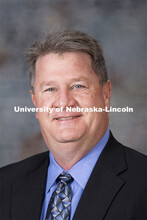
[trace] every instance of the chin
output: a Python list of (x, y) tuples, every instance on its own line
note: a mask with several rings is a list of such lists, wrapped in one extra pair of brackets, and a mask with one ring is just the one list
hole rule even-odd
[(60, 132), (60, 136), (59, 134), (56, 138), (57, 141), (61, 143), (74, 142), (79, 140), (81, 136), (80, 134), (77, 133), (79, 132), (73, 133), (73, 131), (69, 132), (70, 131), (66, 132), (67, 131), (63, 132)]

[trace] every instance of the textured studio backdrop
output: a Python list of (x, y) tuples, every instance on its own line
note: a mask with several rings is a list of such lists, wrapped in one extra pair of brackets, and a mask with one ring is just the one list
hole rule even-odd
[(1, 0), (0, 3), (0, 166), (2, 166), (17, 161), (47, 149), (42, 139), (38, 123), (35, 117), (35, 113), (14, 113), (14, 106), (26, 106), (33, 107), (29, 92), (29, 82), (27, 64), (24, 56), (24, 52), (31, 44), (35, 39), (51, 30), (62, 28), (71, 28), (80, 30), (90, 34), (98, 39), (103, 48), (110, 80), (112, 81), (112, 92), (111, 105), (114, 107), (125, 107), (127, 106), (135, 108), (133, 113), (110, 113), (110, 128), (117, 139), (124, 144), (147, 154), (146, 141), (147, 124), (145, 123), (147, 107), (147, 97), (146, 86), (147, 78), (146, 74), (147, 66), (147, 19), (146, 15), (147, 9), (147, 1), (137, 0), (68, 0)]

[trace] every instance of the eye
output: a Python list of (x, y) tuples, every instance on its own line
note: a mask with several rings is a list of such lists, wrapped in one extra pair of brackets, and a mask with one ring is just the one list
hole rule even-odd
[(74, 88), (77, 89), (81, 88), (85, 88), (85, 86), (81, 85), (75, 85)]
[(46, 88), (45, 92), (51, 92), (56, 91), (56, 89), (52, 87), (47, 89)]

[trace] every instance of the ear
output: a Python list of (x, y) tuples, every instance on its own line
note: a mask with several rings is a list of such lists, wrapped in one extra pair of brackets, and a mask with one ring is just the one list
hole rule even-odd
[(107, 108), (108, 110), (110, 106), (111, 89), (111, 84), (110, 80), (108, 80), (103, 87), (102, 90), (103, 95), (104, 99), (105, 105)]
[[(30, 91), (30, 92), (33, 104), (34, 104), (35, 108), (37, 107), (36, 98), (34, 91), (33, 92), (31, 88)], [(36, 112), (36, 117), (38, 120), (38, 112)]]

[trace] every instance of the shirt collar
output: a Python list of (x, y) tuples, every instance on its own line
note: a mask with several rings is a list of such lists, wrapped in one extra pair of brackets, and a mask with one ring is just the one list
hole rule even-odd
[(108, 128), (105, 134), (95, 146), (80, 160), (68, 171), (77, 182), (82, 188), (83, 189), (84, 189), (90, 176), (95, 165), (99, 157), (107, 142), (109, 138), (109, 130)]
[[(68, 171), (77, 183), (84, 189), (90, 176), (95, 165), (108, 140), (109, 138), (109, 130), (108, 128), (105, 134), (95, 146), (80, 160)], [(47, 180), (46, 189), (46, 194), (50, 189), (51, 187), (55, 182), (58, 176), (64, 171), (65, 171), (63, 168), (58, 165), (53, 156), (51, 153), (52, 152), (49, 152), (50, 162), (50, 164), (48, 168)], [(82, 172), (82, 176), (81, 174)]]
[(48, 169), (47, 178), (46, 193), (50, 190), (51, 186), (53, 185), (57, 178), (60, 174), (61, 173), (65, 170), (64, 169), (58, 165), (53, 156), (50, 151), (49, 153), (50, 163)]

